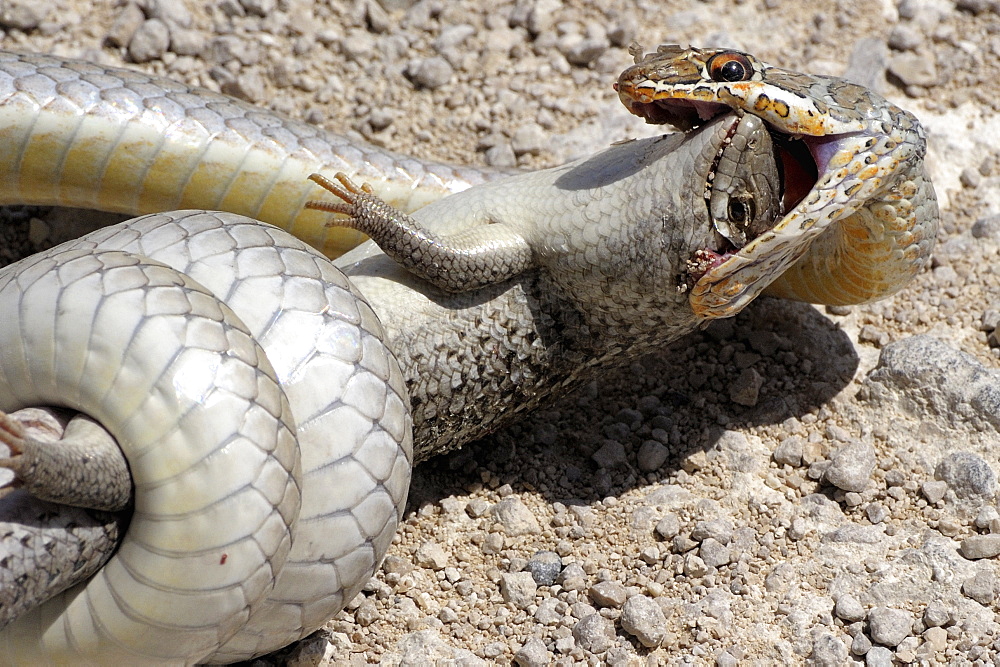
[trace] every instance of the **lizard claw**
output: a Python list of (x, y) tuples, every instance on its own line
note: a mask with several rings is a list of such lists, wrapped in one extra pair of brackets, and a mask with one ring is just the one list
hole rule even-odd
[(308, 178), (340, 199), (342, 201), (324, 201), (310, 200), (305, 203), (304, 208), (343, 214), (353, 218), (356, 212), (359, 195), (374, 195), (374, 191), (368, 183), (364, 183), (360, 187), (343, 172), (337, 172), (334, 176), (336, 182), (318, 173), (311, 174)]

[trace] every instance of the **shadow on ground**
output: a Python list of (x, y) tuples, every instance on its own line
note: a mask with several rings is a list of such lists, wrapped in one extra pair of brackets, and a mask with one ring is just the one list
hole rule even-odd
[[(514, 489), (540, 492), (546, 500), (589, 504), (671, 476), (693, 452), (711, 450), (725, 431), (771, 424), (816, 412), (850, 383), (860, 363), (850, 339), (837, 325), (811, 305), (764, 298), (732, 320), (717, 321), (706, 330), (685, 337), (660, 354), (650, 355), (617, 370), (488, 438), (447, 455), (435, 457), (415, 469), (407, 513), (490, 478)], [(637, 452), (643, 441), (657, 438), (668, 441), (669, 455), (664, 464), (650, 474), (637, 468)], [(592, 456), (611, 441), (623, 445), (626, 460), (610, 469), (599, 466)], [(747, 407), (732, 400), (730, 392), (754, 381), (755, 374), (762, 382), (756, 404)]]

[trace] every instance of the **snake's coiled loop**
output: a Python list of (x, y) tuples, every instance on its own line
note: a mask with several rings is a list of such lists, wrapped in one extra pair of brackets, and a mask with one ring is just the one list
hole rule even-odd
[[(100, 231), (8, 268), (0, 277), (0, 342), (0, 408), (9, 411), (32, 405), (64, 405), (89, 414), (110, 428), (127, 456), (135, 487), (135, 512), (123, 544), (102, 573), (14, 622), (0, 635), (0, 653), (15, 662), (61, 661), (82, 653), (134, 661), (219, 661), (280, 647), (314, 630), (358, 591), (389, 548), (409, 486), (412, 434), (406, 390), (394, 356), (381, 344), (381, 324), (347, 279), (320, 254), (281, 230), (237, 215), (188, 211), (146, 217)], [(78, 644), (85, 633), (93, 647)]]

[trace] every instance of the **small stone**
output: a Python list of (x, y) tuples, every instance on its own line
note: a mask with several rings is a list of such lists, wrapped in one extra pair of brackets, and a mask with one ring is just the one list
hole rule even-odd
[[(297, 644), (292, 652), (285, 658), (284, 663), (287, 667), (317, 667), (323, 664), (330, 664), (337, 654), (337, 647), (325, 637), (314, 635), (304, 639)], [(348, 640), (347, 647), (351, 645)]]
[(508, 142), (492, 145), (485, 151), (484, 158), (485, 162), (492, 167), (501, 168), (513, 167), (517, 164), (516, 155)]
[(28, 32), (36, 29), (46, 17), (46, 13), (55, 9), (55, 5), (39, 2), (33, 2), (25, 0), (7, 0), (0, 5), (0, 27), (7, 29), (14, 29)]
[(624, 446), (620, 442), (613, 440), (607, 440), (591, 457), (598, 467), (604, 469), (609, 469), (624, 466), (627, 461), (627, 458)]
[(996, 475), (985, 460), (972, 452), (960, 452), (951, 453), (941, 461), (935, 469), (935, 478), (942, 481), (946, 482), (959, 498), (970, 499), (991, 498), (997, 493), (997, 482)]
[(143, 12), (134, 2), (129, 2), (123, 6), (117, 15), (105, 38), (108, 44), (118, 47), (122, 47), (128, 45), (136, 31), (142, 24), (145, 19)]
[(707, 567), (714, 568), (718, 568), (729, 564), (731, 560), (731, 552), (729, 548), (713, 538), (707, 538), (702, 543), (699, 550), (699, 555)]
[(959, 173), (959, 181), (965, 188), (974, 189), (982, 182), (982, 176), (977, 169), (970, 167), (966, 167)]
[(991, 0), (956, 0), (955, 5), (957, 9), (971, 13), (975, 15), (988, 11), (994, 6)]
[(759, 372), (752, 368), (745, 368), (740, 374), (734, 382), (730, 385), (729, 394), (730, 400), (735, 403), (748, 407), (753, 407), (757, 405), (759, 398), (759, 393), (764, 381), (764, 379)]
[(645, 440), (639, 448), (637, 455), (637, 466), (643, 472), (652, 472), (658, 470), (666, 461), (669, 453), (669, 449), (658, 441), (654, 440)]
[(549, 664), (551, 658), (551, 654), (547, 649), (544, 641), (538, 637), (532, 637), (520, 648), (515, 653), (513, 658), (515, 663), (520, 667), (543, 667)]
[(831, 464), (824, 473), (824, 481), (846, 491), (861, 492), (867, 487), (872, 473), (877, 463), (874, 450), (871, 445), (856, 441), (838, 449), (831, 457)]
[(981, 570), (975, 576), (965, 580), (962, 586), (962, 591), (964, 595), (985, 606), (989, 606), (995, 601), (998, 591), (998, 582), (996, 577), (992, 572), (985, 570)]
[(858, 336), (859, 342), (870, 343), (878, 347), (882, 347), (889, 343), (891, 338), (887, 332), (867, 323), (862, 328)]
[(802, 439), (796, 436), (790, 436), (782, 440), (774, 451), (773, 456), (774, 461), (780, 465), (788, 465), (794, 467), (799, 467), (802, 463), (804, 443)]
[(871, 648), (865, 655), (865, 663), (866, 667), (892, 667), (893, 663), (893, 653), (890, 649), (879, 646)]
[(884, 506), (878, 503), (871, 503), (865, 508), (865, 512), (868, 519), (872, 524), (878, 524), (884, 522), (889, 517), (889, 513)]
[(932, 87), (939, 83), (939, 76), (936, 67), (936, 63), (933, 54), (929, 54), (909, 52), (902, 52), (891, 58), (888, 67), (889, 72), (907, 86)]
[(794, 583), (796, 577), (794, 569), (789, 563), (785, 562), (779, 564), (765, 577), (765, 588), (768, 592), (775, 593), (781, 593), (788, 589), (792, 583)]
[(140, 0), (140, 4), (149, 18), (161, 20), (169, 25), (175, 25), (186, 28), (191, 27), (193, 19), (192, 15), (185, 3), (172, 0)]
[[(971, 231), (972, 236), (979, 239), (986, 238), (1000, 239), (1000, 214), (979, 218), (972, 226)], [(996, 325), (990, 328), (995, 329)]]
[(891, 32), (888, 39), (888, 43), (891, 48), (901, 51), (910, 51), (915, 49), (923, 43), (924, 38), (920, 31), (915, 28), (910, 24), (904, 23), (900, 23), (895, 26)]
[(986, 505), (981, 507), (975, 519), (974, 523), (977, 528), (981, 530), (986, 530), (998, 519), (1000, 519), (1000, 513), (994, 505)]
[(170, 35), (168, 27), (163, 21), (154, 18), (146, 21), (136, 30), (129, 44), (128, 50), (130, 58), (137, 63), (143, 63), (161, 58), (168, 48), (170, 43)]
[(853, 596), (849, 594), (844, 594), (839, 597), (834, 608), (834, 612), (837, 617), (847, 622), (853, 623), (863, 620), (865, 616), (865, 612), (863, 607), (859, 601)]
[[(410, 665), (425, 664), (451, 664), (479, 665), (483, 664), (471, 651), (454, 647), (444, 640), (440, 636), (435, 630), (425, 629), (411, 632), (396, 642), (395, 651), (399, 656), (399, 664)], [(342, 651), (339, 656), (346, 655)]]
[(938, 627), (950, 623), (952, 619), (951, 614), (947, 607), (941, 601), (935, 600), (928, 603), (923, 614), (923, 620), (926, 625), (930, 627)]
[(664, 540), (671, 540), (680, 532), (680, 522), (678, 516), (673, 513), (668, 513), (661, 518), (654, 528), (654, 532)]
[(953, 518), (951, 517), (944, 517), (938, 521), (937, 530), (943, 535), (950, 537), (955, 537), (962, 529), (962, 524)]
[(607, 36), (611, 44), (617, 47), (625, 47), (634, 40), (639, 30), (639, 20), (634, 12), (627, 12), (623, 14), (613, 15), (613, 20), (607, 29)]
[(615, 637), (614, 625), (612, 621), (596, 613), (584, 617), (573, 626), (572, 634), (578, 647), (595, 654), (605, 653), (614, 643)]
[(266, 86), (264, 78), (259, 72), (253, 70), (240, 73), (236, 78), (221, 85), (220, 87), (223, 93), (254, 103), (260, 103), (266, 98)]
[(378, 620), (380, 616), (376, 606), (376, 602), (374, 598), (365, 598), (363, 602), (357, 608), (354, 613), (355, 620), (361, 627), (366, 627)]
[(413, 571), (413, 565), (410, 559), (392, 555), (391, 554), (383, 560), (382, 569), (386, 574), (401, 576)]
[(526, 568), (531, 574), (537, 585), (544, 586), (552, 586), (557, 580), (562, 568), (562, 561), (559, 555), (552, 551), (538, 551), (529, 559)]
[(944, 628), (938, 627), (930, 627), (923, 634), (923, 638), (925, 643), (930, 649), (936, 653), (945, 650), (947, 645), (948, 633)]
[(727, 650), (720, 653), (716, 656), (715, 663), (715, 667), (738, 667), (740, 660)]
[(809, 525), (807, 521), (802, 517), (798, 517), (793, 519), (787, 533), (788, 537), (793, 540), (800, 540), (808, 533)]
[(558, 577), (557, 582), (565, 588), (567, 588), (566, 582), (572, 579), (586, 580), (587, 573), (579, 563), (574, 562), (567, 564)]
[(912, 627), (912, 617), (907, 611), (886, 607), (877, 607), (868, 612), (869, 635), (874, 642), (891, 647), (895, 647), (905, 639), (910, 634)]
[(626, 602), (626, 589), (622, 584), (616, 581), (604, 581), (596, 584), (589, 589), (589, 597), (594, 603), (600, 607), (606, 607), (619, 608)]
[(910, 664), (916, 661), (916, 650), (920, 643), (920, 638), (913, 636), (909, 636), (895, 649), (893, 657), (894, 659), (892, 664), (901, 663), (906, 664)]
[(510, 536), (518, 536), (530, 534), (538, 534), (542, 531), (532, 512), (516, 497), (510, 496), (497, 503), (492, 510), (495, 518)]
[(672, 541), (673, 550), (678, 553), (686, 553), (694, 549), (698, 546), (698, 543), (691, 538), (689, 533), (675, 535)]
[(418, 548), (415, 555), (417, 563), (422, 567), (431, 569), (435, 571), (442, 570), (448, 565), (449, 559), (447, 554), (440, 544), (428, 541), (421, 544)]
[(848, 652), (847, 648), (841, 639), (829, 633), (822, 633), (814, 640), (812, 650), (810, 657), (810, 664), (820, 667), (838, 667), (846, 662), (848, 658)]
[(508, 22), (511, 27), (522, 27), (528, 30), (533, 37), (550, 30), (559, 16), (562, 5), (560, 0), (534, 0), (530, 2), (517, 2), (508, 18)]
[(172, 27), (170, 31), (170, 51), (178, 55), (196, 56), (205, 50), (205, 35), (201, 31), (189, 29), (184, 29), (176, 27)]
[(608, 39), (585, 37), (577, 33), (571, 33), (563, 37), (556, 46), (570, 64), (583, 67), (590, 65), (606, 52), (609, 46)]
[(865, 655), (872, 649), (872, 642), (870, 638), (861, 631), (859, 630), (854, 637), (851, 647), (851, 653), (858, 656)]
[(557, 626), (564, 616), (565, 603), (557, 598), (545, 598), (538, 605), (533, 617), (537, 622), (547, 626)]
[(434, 56), (429, 58), (416, 60), (410, 63), (406, 70), (406, 76), (418, 87), (434, 90), (448, 84), (454, 74), (454, 70), (447, 60), (439, 56)]
[(247, 14), (254, 15), (261, 17), (265, 17), (275, 11), (276, 7), (276, 0), (240, 0), (240, 3), (245, 10)]
[[(348, 60), (362, 62), (370, 57), (376, 46), (375, 38), (366, 31), (354, 30), (345, 35), (339, 39), (339, 46), (342, 53)], [(412, 67), (417, 68), (418, 64), (411, 63)], [(330, 35), (325, 38), (335, 37)]]
[(530, 572), (502, 573), (500, 581), (500, 591), (504, 601), (519, 609), (525, 609), (534, 603), (537, 586)]
[(942, 500), (947, 491), (948, 487), (947, 483), (942, 481), (930, 481), (922, 483), (921, 491), (929, 503), (934, 504)]
[(687, 576), (697, 578), (705, 576), (709, 571), (709, 569), (703, 560), (695, 554), (690, 553), (685, 556), (684, 565), (684, 571)]
[(515, 154), (519, 156), (523, 154), (535, 155), (540, 154), (547, 144), (549, 138), (547, 133), (541, 126), (536, 123), (528, 123), (517, 128), (511, 136), (511, 146)]
[(732, 541), (734, 529), (731, 522), (724, 520), (714, 520), (710, 521), (700, 521), (696, 523), (691, 533), (691, 538), (697, 541), (701, 541), (712, 538), (723, 544), (728, 544)]
[(960, 550), (964, 558), (972, 560), (986, 558), (993, 558), (1000, 555), (1000, 534), (984, 534), (970, 536), (961, 542)]
[(639, 554), (641, 560), (648, 565), (654, 565), (660, 562), (662, 558), (659, 549), (655, 546), (649, 546), (642, 549)]
[(434, 48), (439, 54), (459, 46), (476, 33), (476, 29), (472, 24), (465, 23), (444, 27), (434, 42)]
[(486, 538), (482, 546), (482, 550), (484, 554), (496, 554), (503, 550), (505, 543), (505, 539), (503, 534), (498, 532), (491, 532)]
[(659, 604), (651, 598), (644, 595), (634, 595), (625, 602), (620, 620), (623, 630), (637, 638), (644, 647), (651, 648), (658, 647), (666, 635), (667, 629), (665, 616)]

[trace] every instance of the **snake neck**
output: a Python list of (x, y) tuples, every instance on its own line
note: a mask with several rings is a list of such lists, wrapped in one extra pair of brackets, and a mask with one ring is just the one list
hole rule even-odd
[(891, 295), (906, 285), (923, 267), (929, 258), (936, 234), (938, 217), (936, 196), (931, 182), (918, 167), (915, 177), (903, 180), (895, 185), (882, 197), (841, 220), (813, 241), (808, 252), (769, 286), (764, 293), (772, 296), (830, 305), (851, 305), (869, 302)]

